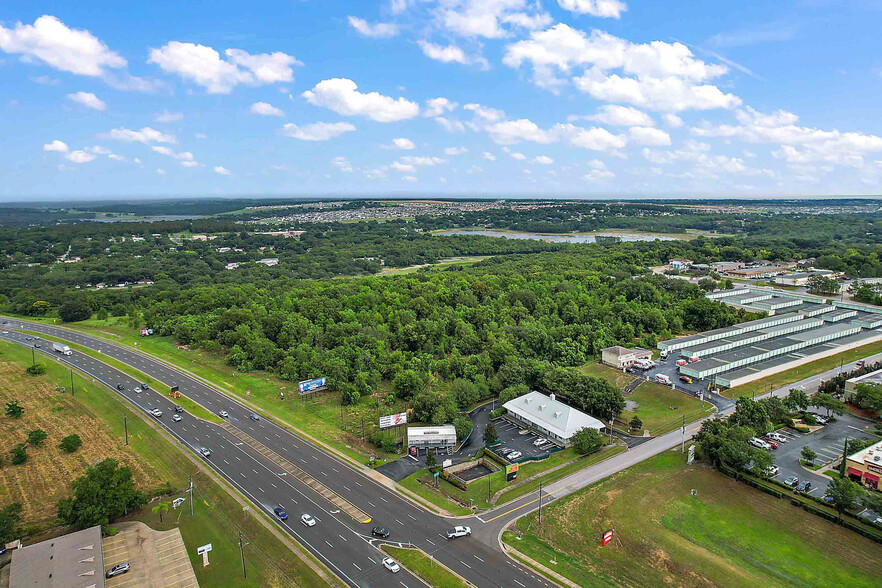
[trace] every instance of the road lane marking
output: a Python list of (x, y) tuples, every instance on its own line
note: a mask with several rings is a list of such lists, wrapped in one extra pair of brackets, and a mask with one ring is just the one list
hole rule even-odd
[(529, 505), (533, 503), (538, 502), (539, 498), (533, 500), (516, 507), (487, 520), (482, 520), (482, 522), (487, 523), (491, 522), (512, 512), (516, 511)]

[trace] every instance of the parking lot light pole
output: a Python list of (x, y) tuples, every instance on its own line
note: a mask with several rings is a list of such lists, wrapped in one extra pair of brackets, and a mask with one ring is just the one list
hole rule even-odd
[(124, 420), (125, 440), (125, 445), (129, 444), (128, 438), (127, 425), (127, 419), (125, 414), (124, 416)]
[(542, 483), (540, 480), (539, 485), (539, 501), (538, 518), (538, 522), (541, 527), (541, 519), (542, 497)]

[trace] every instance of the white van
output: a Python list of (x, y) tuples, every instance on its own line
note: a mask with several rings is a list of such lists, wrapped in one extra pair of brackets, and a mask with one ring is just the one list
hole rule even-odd
[(653, 361), (648, 359), (638, 359), (634, 362), (633, 366), (639, 369), (646, 370), (651, 369), (655, 365)]
[(666, 385), (670, 385), (671, 384), (671, 380), (670, 379), (667, 375), (663, 374), (656, 374), (655, 378), (658, 383)]

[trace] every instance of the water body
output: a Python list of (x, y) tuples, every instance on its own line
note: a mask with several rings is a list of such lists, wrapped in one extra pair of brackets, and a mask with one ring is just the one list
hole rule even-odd
[(659, 235), (611, 232), (607, 233), (602, 232), (587, 234), (546, 234), (522, 232), (513, 232), (490, 230), (463, 230), (461, 231), (450, 231), (435, 233), (444, 236), (467, 235), (473, 235), (502, 238), (543, 240), (550, 242), (595, 243), (597, 236), (617, 237), (622, 241), (651, 241), (656, 240), (671, 241), (678, 240), (674, 237)]
[(163, 215), (147, 216), (119, 215), (121, 216), (103, 217), (99, 217), (92, 219), (85, 219), (92, 222), (112, 223), (131, 222), (148, 222), (171, 221), (176, 221), (209, 218), (203, 215)]

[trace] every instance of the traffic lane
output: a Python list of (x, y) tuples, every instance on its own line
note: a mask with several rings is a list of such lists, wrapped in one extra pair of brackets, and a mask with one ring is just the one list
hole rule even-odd
[[(269, 479), (273, 477), (272, 469), (255, 455), (249, 455), (250, 460), (224, 460), (226, 465), (222, 467), (213, 459), (206, 460), (210, 467), (236, 487), (269, 516), (275, 518), (273, 510), (277, 504), (291, 501), (290, 494), (281, 489), (286, 486), (314, 504), (313, 512), (322, 511), (323, 515), (314, 514), (325, 521), (309, 530), (317, 529), (316, 538), (311, 542), (284, 521), (276, 521), (291, 535), (353, 586), (369, 587), (386, 585), (385, 579), (377, 584), (365, 581), (372, 566), (381, 565), (381, 553), (371, 545), (359, 534), (331, 515), (328, 507), (322, 508), (306, 494), (307, 488), (298, 489), (286, 479), (280, 486)], [(138, 381), (81, 353), (70, 356), (59, 356), (55, 358), (74, 367), (125, 397), (134, 405), (156, 421), (183, 444), (198, 454), (198, 448), (217, 440), (222, 451), (229, 451), (235, 442), (230, 439), (219, 441), (223, 436), (215, 425), (192, 417), (189, 425), (182, 426), (183, 432), (171, 427), (160, 419), (148, 414), (148, 407), (154, 405), (171, 404), (162, 395), (150, 390), (139, 395), (132, 392)], [(120, 392), (106, 378), (108, 373), (93, 373), (95, 363), (105, 366), (105, 371), (110, 370), (114, 381), (125, 386), (125, 391)], [(318, 546), (323, 541), (336, 556), (333, 562)], [(416, 583), (416, 579), (405, 572), (404, 578)], [(264, 476), (252, 475), (261, 473), (257, 466), (264, 468)], [(344, 538), (343, 531), (354, 536), (350, 539)], [(343, 527), (331, 526), (331, 521), (338, 523)], [(269, 490), (262, 488), (261, 483), (267, 486)], [(30, 343), (9, 339), (19, 343)], [(74, 358), (85, 361), (78, 363)], [(43, 353), (42, 347), (36, 351)]]
[[(420, 535), (425, 535), (424, 539), (427, 539), (440, 529), (439, 537), (449, 527), (445, 524), (439, 524), (438, 518), (423, 511), (391, 493), (386, 487), (380, 485), (373, 481), (362, 477), (370, 483), (374, 484), (379, 492), (389, 495), (397, 502), (396, 509), (402, 505), (418, 513), (423, 520), (422, 524), (415, 527), (423, 531)], [(200, 389), (207, 394), (222, 395), (219, 391), (214, 390), (191, 377), (171, 369), (160, 362), (147, 358), (141, 362), (141, 371), (149, 371), (152, 377), (162, 372), (184, 377), (192, 382), (194, 390)], [(469, 559), (455, 550), (442, 550), (438, 559), (466, 577), (471, 577), (482, 574), (474, 572), (474, 569), (464, 562)], [(530, 585), (534, 579), (540, 586), (545, 582), (537, 578), (523, 568), (515, 565), (514, 570), (505, 569), (502, 584), (497, 582), (488, 584), (501, 586), (510, 585), (512, 581), (517, 584)], [(78, 336), (66, 337), (72, 333), (65, 330), (45, 327), (40, 331), (63, 340), (69, 340), (90, 347), (90, 343), (107, 343), (90, 337)], [(110, 351), (118, 346), (105, 344), (100, 347), (100, 352), (130, 365), (132, 353), (123, 348), (123, 353), (114, 353)], [(484, 554), (490, 559), (494, 560), (498, 568), (502, 560), (507, 558), (498, 551), (489, 551)], [(307, 448), (322, 454), (327, 458), (332, 457), (303, 442)], [(399, 518), (390, 517), (402, 526), (407, 525)], [(287, 434), (293, 436), (291, 432), (278, 426), (274, 425)], [(391, 502), (384, 497), (379, 497), (380, 502), (387, 503)], [(229, 400), (242, 407), (243, 412), (248, 409), (234, 400)], [(76, 354), (87, 359), (91, 357), (83, 354)], [(357, 473), (347, 466), (343, 466), (352, 472)], [(151, 364), (155, 365), (155, 370), (151, 370)], [(196, 401), (192, 394), (187, 395)], [(492, 579), (484, 578), (489, 583)], [(33, 323), (27, 323), (30, 328)], [(418, 541), (421, 537), (415, 537)], [(182, 387), (181, 392), (185, 392)]]

